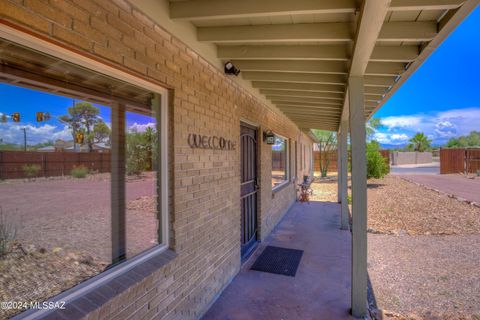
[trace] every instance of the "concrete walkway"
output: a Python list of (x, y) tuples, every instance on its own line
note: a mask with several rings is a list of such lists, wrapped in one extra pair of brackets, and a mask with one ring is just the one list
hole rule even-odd
[(461, 198), (478, 203), (480, 203), (480, 178), (471, 179), (458, 175), (402, 175), (402, 177), (410, 181), (418, 183), (445, 193), (454, 195)]
[[(295, 204), (273, 232), (259, 247), (253, 255), (243, 266), (240, 272), (233, 281), (224, 291), (203, 318), (205, 320), (216, 319), (220, 320), (279, 319), (289, 320), (328, 319), (354, 319), (349, 315), (350, 301), (351, 237), (349, 231), (340, 231), (340, 206), (336, 203), (311, 202), (310, 204)], [(305, 250), (295, 277), (279, 275), (250, 270), (250, 267), (266, 245), (270, 245)]]

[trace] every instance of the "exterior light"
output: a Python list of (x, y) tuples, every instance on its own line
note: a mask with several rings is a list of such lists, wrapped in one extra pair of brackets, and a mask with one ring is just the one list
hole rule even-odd
[(234, 64), (229, 61), (227, 62), (226, 62), (224, 66), (224, 70), (225, 74), (229, 75), (233, 75), (238, 76), (240, 72), (240, 70), (233, 65)]
[(274, 133), (271, 130), (267, 130), (263, 132), (263, 138), (264, 142), (265, 142), (269, 145), (274, 145), (275, 143), (275, 137)]

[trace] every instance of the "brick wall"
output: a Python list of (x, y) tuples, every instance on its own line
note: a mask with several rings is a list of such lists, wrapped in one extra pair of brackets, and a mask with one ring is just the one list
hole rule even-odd
[[(190, 148), (187, 143), (188, 133), (195, 133), (221, 136), (237, 142), (240, 132), (240, 119), (246, 119), (295, 141), (301, 140), (311, 148), (311, 141), (287, 118), (270, 110), (238, 85), (144, 15), (122, 0), (107, 1), (77, 0), (0, 0), (1, 19), (58, 42), (65, 46), (170, 88), (173, 96), (170, 115), (171, 127), (171, 168), (173, 172), (171, 179), (171, 249), (177, 254), (175, 258), (146, 278), (105, 302), (101, 307), (88, 313), (90, 317), (125, 319), (135, 313), (137, 318), (195, 319), (201, 315), (219, 292), (240, 269), (240, 175), (239, 148), (235, 151), (219, 151)], [(260, 141), (260, 199), (259, 203), (260, 233), (262, 240), (266, 237), (295, 198), (295, 182), (275, 193), (271, 191), (271, 147)], [(291, 167), (294, 171), (294, 153), (292, 149)], [(297, 176), (302, 177), (303, 173), (298, 169)]]

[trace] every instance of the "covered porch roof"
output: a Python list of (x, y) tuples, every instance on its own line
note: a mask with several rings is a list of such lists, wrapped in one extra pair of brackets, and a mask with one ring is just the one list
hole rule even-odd
[[(382, 106), (448, 35), (478, 4), (478, 0), (379, 0), (375, 1), (341, 0), (261, 0), (180, 0), (161, 1), (146, 1), (132, 0), (135, 5), (190, 45), (198, 41), (197, 49), (213, 48), (219, 66), (229, 60), (241, 70), (242, 83), (253, 89), (305, 131), (314, 128), (337, 131), (344, 107), (349, 76), (364, 76), (364, 94), (365, 118), (369, 117)], [(159, 12), (163, 7), (170, 23), (158, 20), (166, 17)], [(177, 29), (179, 23), (183, 28)], [(194, 35), (186, 35), (188, 31)]]

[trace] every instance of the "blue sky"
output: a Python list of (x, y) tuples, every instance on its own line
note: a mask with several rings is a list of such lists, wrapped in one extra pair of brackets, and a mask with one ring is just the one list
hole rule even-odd
[(477, 7), (450, 35), (419, 69), (418, 69), (373, 117), (382, 119), (385, 126), (378, 131), (375, 138), (385, 145), (404, 145), (415, 132), (423, 132), (432, 138), (434, 145), (440, 145), (446, 142), (449, 138), (461, 135), (465, 135), (474, 130), (480, 131), (480, 7)]
[[(66, 115), (69, 107), (79, 100), (14, 86), (6, 84), (0, 83), (0, 115), (5, 114), (8, 118), (7, 123), (0, 123), (0, 139), (5, 143), (23, 144), (23, 128), (27, 128), (27, 144), (31, 145), (59, 139), (66, 140), (72, 140), (71, 130), (64, 124), (57, 120), (59, 116)], [(127, 112), (127, 128), (139, 131), (145, 130), (146, 126), (151, 126), (155, 121), (153, 118), (135, 113)], [(109, 107), (94, 105), (100, 109), (100, 116), (106, 124), (110, 126), (110, 122), (111, 113)], [(50, 121), (36, 122), (36, 112), (48, 112), (52, 115)], [(16, 112), (19, 112), (21, 116), (21, 121), (17, 123), (12, 122), (11, 115)]]

